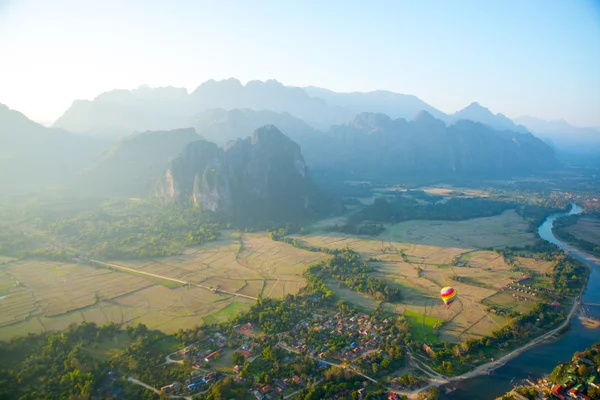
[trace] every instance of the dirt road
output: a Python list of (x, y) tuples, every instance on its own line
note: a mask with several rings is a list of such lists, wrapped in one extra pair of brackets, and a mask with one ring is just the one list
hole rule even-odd
[(149, 276), (161, 279), (186, 285), (198, 287), (206, 290), (215, 291), (219, 293), (223, 293), (233, 295), (233, 296), (247, 298), (253, 300), (258, 300), (258, 298), (246, 295), (233, 292), (226, 291), (221, 289), (214, 289), (204, 285), (196, 284), (181, 280), (160, 275), (146, 272), (116, 264), (104, 262), (96, 260), (90, 259), (89, 261), (113, 268), (118, 269), (125, 271)]

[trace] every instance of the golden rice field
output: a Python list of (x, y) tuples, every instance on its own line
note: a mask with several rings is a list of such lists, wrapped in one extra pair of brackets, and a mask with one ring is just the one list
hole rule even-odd
[[(272, 241), (265, 233), (242, 233), (229, 231), (217, 241), (187, 250), (181, 255), (159, 259), (130, 261), (112, 260), (110, 264), (135, 270), (129, 271), (55, 262), (6, 260), (0, 264), (0, 341), (32, 332), (64, 328), (73, 322), (92, 321), (101, 324), (110, 321), (126, 324), (139, 322), (168, 333), (198, 325), (223, 321), (250, 307), (257, 296), (278, 298), (297, 293), (305, 284), (302, 274), (309, 265), (330, 257), (326, 254), (305, 251), (281, 242)], [(487, 248), (530, 243), (535, 239), (525, 221), (511, 210), (497, 216), (456, 222), (440, 221), (411, 221), (392, 225), (378, 237), (369, 238), (326, 232), (325, 227), (344, 222), (339, 219), (328, 219), (312, 225), (304, 236), (294, 235), (299, 241), (316, 246), (335, 248), (351, 247), (378, 270), (374, 274), (402, 290), (402, 300), (383, 307), (400, 314), (408, 313), (411, 321), (445, 321), (438, 337), (455, 342), (486, 335), (508, 323), (505, 318), (487, 311), (491, 304), (525, 312), (535, 304), (520, 302), (503, 288), (507, 283), (528, 273), (538, 276), (532, 285), (546, 285), (542, 277), (552, 266), (547, 262), (524, 258), (516, 259), (525, 272), (512, 271), (503, 258)], [(379, 302), (329, 281), (328, 286), (341, 298), (367, 309), (375, 309)], [(439, 290), (446, 285), (455, 287), (460, 297), (447, 309), (439, 298)], [(188, 282), (183, 284), (168, 279)]]
[[(418, 314), (445, 321), (438, 337), (453, 342), (461, 342), (468, 338), (488, 335), (508, 322), (507, 318), (487, 311), (490, 304), (524, 312), (530, 310), (536, 303), (520, 301), (503, 290), (508, 283), (527, 274), (539, 273), (534, 285), (545, 286), (543, 274), (552, 267), (548, 262), (519, 257), (517, 261), (526, 272), (513, 271), (500, 255), (485, 248), (531, 244), (536, 237), (528, 230), (528, 223), (513, 211), (507, 211), (497, 216), (460, 221), (412, 221), (394, 224), (378, 237), (367, 238), (314, 230), (310, 234), (294, 237), (310, 245), (332, 248), (343, 248), (347, 246), (358, 252), (378, 270), (373, 274), (401, 289), (402, 299), (392, 304), (383, 304), (386, 308), (397, 313)], [(459, 294), (458, 300), (447, 308), (440, 299), (439, 292), (443, 286), (453, 286)], [(352, 302), (352, 297), (333, 284), (329, 287), (342, 298)], [(368, 308), (369, 302), (360, 297), (355, 303)], [(458, 260), (458, 265), (454, 265), (454, 260)]]
[[(266, 234), (245, 234), (240, 238), (238, 233), (229, 232), (220, 240), (201, 247), (187, 250), (183, 255), (148, 261), (124, 262), (116, 260), (114, 264), (165, 277), (190, 282), (190, 286), (141, 274), (84, 265), (42, 261), (13, 261), (0, 266), (0, 341), (26, 333), (62, 329), (73, 323), (87, 321), (102, 324), (110, 321), (126, 324), (141, 322), (153, 329), (159, 329), (169, 333), (199, 325), (227, 320), (241, 311), (248, 309), (254, 302), (253, 298), (258, 296), (278, 298), (297, 293), (304, 284), (302, 273), (308, 265), (326, 257), (324, 254), (312, 253), (270, 240)], [(216, 291), (194, 286), (195, 284), (220, 289)]]

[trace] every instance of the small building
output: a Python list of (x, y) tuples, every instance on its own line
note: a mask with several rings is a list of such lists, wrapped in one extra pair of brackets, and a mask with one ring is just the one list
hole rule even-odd
[(557, 386), (553, 386), (551, 390), (551, 394), (555, 397), (561, 400), (566, 400), (566, 396), (565, 395), (566, 391), (564, 387), (561, 385), (555, 385)]
[(300, 377), (296, 375), (294, 375), (292, 379), (294, 382), (295, 383), (299, 385), (303, 383), (303, 379)]
[(207, 355), (204, 360), (206, 361), (204, 362), (209, 362), (215, 358), (215, 357), (223, 352), (223, 349), (221, 348)]
[(238, 352), (239, 354), (243, 355), (246, 359), (251, 357), (255, 355), (254, 354), (253, 352), (249, 350), (239, 349)]

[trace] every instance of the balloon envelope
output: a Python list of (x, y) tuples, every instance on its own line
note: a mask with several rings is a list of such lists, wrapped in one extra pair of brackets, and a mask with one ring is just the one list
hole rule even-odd
[(442, 298), (442, 299), (447, 306), (451, 304), (456, 298), (457, 293), (455, 289), (449, 286), (445, 286), (447, 287), (442, 288), (440, 293)]

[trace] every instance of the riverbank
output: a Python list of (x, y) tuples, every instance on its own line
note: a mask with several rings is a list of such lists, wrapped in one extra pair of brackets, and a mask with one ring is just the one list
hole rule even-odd
[[(442, 392), (439, 400), (484, 400), (493, 399), (511, 390), (513, 381), (522, 379), (539, 377), (550, 372), (548, 368), (561, 362), (568, 361), (574, 352), (579, 351), (598, 341), (597, 332), (584, 327), (579, 319), (573, 317), (581, 303), (600, 303), (600, 267), (597, 263), (595, 258), (584, 252), (560, 241), (552, 234), (552, 226), (555, 220), (563, 216), (581, 213), (581, 208), (574, 205), (568, 213), (561, 213), (550, 216), (538, 228), (538, 233), (541, 238), (555, 244), (575, 258), (585, 263), (590, 270), (586, 284), (581, 294), (574, 303), (566, 320), (557, 328), (541, 336), (518, 350), (512, 352), (498, 360), (498, 365), (494, 362), (483, 365), (460, 377), (450, 378), (448, 383), (441, 386)], [(600, 315), (600, 307), (590, 311), (595, 315)], [(564, 334), (557, 336), (562, 330), (567, 330)], [(548, 343), (553, 337), (558, 337), (555, 341)], [(492, 367), (489, 371), (485, 367)]]

